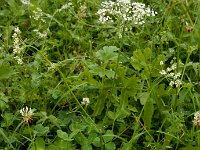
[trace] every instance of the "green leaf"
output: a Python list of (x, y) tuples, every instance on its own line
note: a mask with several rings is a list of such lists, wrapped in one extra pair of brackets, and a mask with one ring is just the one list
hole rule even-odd
[(136, 94), (139, 88), (140, 79), (137, 77), (135, 76), (137, 75), (134, 75), (128, 78), (124, 78), (123, 80), (124, 84), (124, 89), (125, 95), (134, 97)]
[(11, 126), (16, 119), (16, 116), (12, 114), (14, 113), (11, 113), (7, 112), (7, 113), (2, 114), (2, 116), (4, 120), (5, 121), (1, 122), (1, 127), (7, 127)]
[(109, 111), (108, 110), (107, 115), (110, 119), (115, 120), (115, 112)]
[(48, 150), (76, 150), (75, 146), (70, 142), (68, 141), (60, 140), (56, 140), (55, 142), (47, 147), (45, 148)]
[(116, 148), (115, 143), (111, 142), (107, 143), (105, 145), (105, 150), (115, 150)]
[(141, 92), (143, 93), (138, 93), (138, 96), (140, 100), (141, 105), (145, 105), (147, 100), (149, 97), (149, 93), (147, 92)]
[(72, 139), (70, 139), (67, 133), (62, 131), (63, 130), (57, 130), (57, 133), (58, 137), (66, 141), (72, 141)]
[(61, 121), (59, 119), (52, 115), (48, 116), (48, 118), (52, 124), (58, 127), (60, 127), (61, 122), (60, 124)]
[(12, 149), (14, 149), (14, 148), (10, 140), (5, 133), (3, 129), (4, 128), (0, 128), (0, 134), (2, 138), (3, 136), (4, 141), (9, 144)]
[(115, 72), (111, 70), (107, 70), (106, 68), (105, 73), (105, 75), (110, 79), (114, 78), (115, 74)]
[(92, 143), (97, 136), (97, 133), (90, 133), (88, 137), (88, 139), (89, 143)]
[(4, 93), (0, 93), (0, 110), (4, 110), (10, 106), (6, 103), (8, 103), (8, 97), (6, 97)]
[(115, 46), (104, 46), (102, 50), (97, 51), (95, 54), (96, 58), (97, 58), (105, 63), (106, 63), (111, 60), (117, 60), (117, 58), (118, 54), (114, 51), (118, 51), (118, 48)]
[(45, 141), (42, 139), (44, 138), (38, 137), (35, 142), (36, 148), (38, 150), (45, 150)]
[(7, 65), (2, 65), (1, 63), (0, 68), (0, 80), (4, 79), (8, 79), (9, 78), (16, 73), (13, 68)]
[(95, 107), (93, 114), (93, 116), (97, 116), (100, 115), (103, 110), (105, 106), (105, 104), (104, 106), (107, 95), (107, 91), (104, 90), (101, 92), (100, 93), (96, 103), (94, 109)]
[(195, 147), (191, 145), (184, 147), (178, 149), (181, 150), (199, 150), (200, 148), (199, 147)]
[(142, 50), (137, 50), (133, 52), (133, 56), (131, 58), (131, 63), (133, 67), (137, 70), (141, 70), (144, 66), (146, 64), (144, 55), (143, 54), (141, 51)]
[(38, 135), (38, 136), (42, 136), (47, 134), (49, 131), (49, 127), (45, 127), (41, 124), (37, 124), (34, 129), (34, 133)]
[(131, 58), (131, 63), (132, 65), (135, 69), (140, 71), (141, 69), (146, 68), (147, 68), (148, 64), (149, 64), (148, 61), (149, 61), (151, 57), (152, 51), (150, 48), (146, 48), (144, 51), (140, 50), (137, 50), (133, 52), (133, 56)]
[(103, 135), (103, 139), (105, 143), (112, 141), (114, 135), (112, 130), (107, 130), (105, 134)]
[(120, 104), (120, 106), (117, 110), (116, 112), (108, 111), (108, 114), (107, 114), (109, 118), (113, 120), (122, 119), (130, 115), (129, 109), (127, 108), (120, 107), (122, 106)]
[(92, 143), (95, 147), (101, 147), (100, 138), (98, 137), (96, 137)]
[(137, 141), (142, 134), (144, 134), (144, 132), (140, 133), (137, 134), (132, 136), (131, 140), (127, 143), (125, 143), (121, 149), (122, 150), (133, 150), (133, 143), (137, 142)]
[(143, 116), (144, 124), (148, 130), (149, 129), (151, 128), (151, 123), (154, 111), (154, 109), (153, 100), (149, 98), (145, 104), (144, 109), (144, 115)]
[(83, 133), (79, 133), (75, 136), (75, 140), (81, 145), (81, 150), (92, 150), (92, 149), (91, 142), (90, 144), (88, 140)]

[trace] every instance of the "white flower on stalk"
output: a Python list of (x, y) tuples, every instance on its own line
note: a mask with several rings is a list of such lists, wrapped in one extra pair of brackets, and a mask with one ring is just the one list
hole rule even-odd
[(87, 106), (90, 102), (89, 98), (86, 97), (85, 99), (84, 97), (81, 103), (83, 105)]
[(16, 27), (14, 30), (14, 32), (12, 36), (13, 40), (13, 53), (16, 54), (20, 54), (21, 53), (23, 49), (21, 45), (22, 45), (21, 36), (21, 32), (19, 28), (20, 27)]
[(160, 61), (160, 65), (163, 65), (165, 63), (162, 61)]
[(15, 56), (14, 58), (17, 62), (19, 64), (23, 64), (23, 60), (18, 56)]
[(26, 105), (26, 107), (21, 109), (20, 111), (20, 115), (21, 114), (23, 118), (23, 122), (27, 124), (31, 123), (32, 122), (32, 118), (34, 114), (34, 109), (33, 111), (30, 107), (29, 109)]

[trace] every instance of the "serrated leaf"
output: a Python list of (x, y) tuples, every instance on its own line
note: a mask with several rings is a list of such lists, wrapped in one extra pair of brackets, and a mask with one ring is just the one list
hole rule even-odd
[(98, 59), (106, 63), (107, 62), (111, 60), (116, 60), (118, 55), (115, 51), (118, 51), (118, 48), (115, 46), (104, 46), (103, 49), (96, 52), (95, 55)]
[(146, 48), (143, 52), (142, 50), (137, 50), (133, 52), (133, 56), (131, 58), (131, 63), (132, 65), (135, 69), (140, 71), (142, 69), (147, 67), (148, 65), (148, 61), (151, 57), (152, 51), (150, 48)]

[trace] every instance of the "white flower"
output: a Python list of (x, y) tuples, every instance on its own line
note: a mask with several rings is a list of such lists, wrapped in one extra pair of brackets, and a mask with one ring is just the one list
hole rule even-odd
[(73, 5), (70, 1), (69, 3), (67, 3), (63, 5), (62, 6), (59, 10), (58, 8), (58, 12), (62, 12), (60, 11), (67, 9), (74, 6)]
[(23, 63), (22, 59), (18, 56), (15, 56), (14, 59), (17, 60), (18, 65), (19, 64), (23, 64)]
[(176, 87), (180, 87), (178, 86), (182, 85), (182, 81), (178, 79), (179, 80), (175, 80), (175, 83), (174, 83)]
[(20, 35), (21, 37), (21, 32), (19, 28), (20, 27), (16, 27), (14, 30), (14, 32), (12, 36), (13, 40), (13, 53), (16, 54), (20, 54), (21, 53), (23, 49), (21, 45), (22, 45), (22, 43), (20, 39), (21, 38)]
[(178, 64), (174, 63), (171, 67), (172, 70), (175, 70), (176, 69), (176, 65)]
[(174, 75), (174, 79), (176, 79), (180, 77), (181, 75), (181, 73), (178, 73)]
[(86, 97), (85, 99), (84, 97), (81, 103), (83, 105), (87, 106), (90, 102), (89, 98)]
[[(167, 69), (165, 70), (161, 70), (160, 73), (161, 75), (165, 75), (170, 81), (169, 85), (173, 87), (175, 86), (176, 87), (180, 87), (182, 85), (182, 81), (180, 79), (181, 75), (180, 71), (179, 73), (177, 73), (174, 71), (176, 68), (176, 63), (173, 63), (171, 67), (167, 67)], [(162, 64), (162, 62), (159, 63)]]
[(173, 78), (174, 74), (173, 72), (172, 72), (167, 75), (167, 76)]
[(51, 63), (49, 68), (48, 66), (48, 71), (52, 71), (56, 69), (56, 63), (52, 63)]
[(160, 65), (163, 65), (165, 63), (162, 61), (160, 61)]
[(44, 24), (46, 22), (43, 18), (44, 14), (43, 16), (43, 11), (39, 8), (37, 6), (36, 10), (33, 11), (33, 19), (36, 20), (41, 20)]
[(30, 0), (19, 0), (25, 5), (31, 5)]
[(194, 114), (194, 118), (193, 123), (195, 126), (200, 126), (200, 111), (198, 111)]
[(159, 73), (162, 75), (166, 75), (167, 74), (165, 70), (161, 70)]
[(174, 53), (174, 49), (173, 48), (169, 48), (169, 52), (172, 53)]
[(170, 72), (172, 69), (168, 67), (167, 70), (167, 72)]
[(30, 107), (29, 109), (26, 105), (26, 107), (21, 109), (20, 111), (20, 115), (21, 114), (23, 118), (23, 122), (28, 124), (31, 123), (33, 115), (34, 115), (34, 109), (33, 111)]
[(174, 81), (170, 81), (169, 85), (172, 86), (175, 84)]
[(20, 27), (16, 27), (14, 30), (15, 33), (17, 34), (21, 34), (21, 32), (19, 28)]

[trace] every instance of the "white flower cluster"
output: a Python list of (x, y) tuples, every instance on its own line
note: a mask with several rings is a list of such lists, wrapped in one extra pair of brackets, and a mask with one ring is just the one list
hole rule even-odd
[(195, 126), (200, 126), (200, 111), (198, 111), (194, 114), (194, 118), (193, 123)]
[(56, 11), (60, 12), (66, 9), (73, 7), (73, 5), (70, 1), (69, 3), (67, 3), (63, 5), (62, 6), (61, 8)]
[(22, 4), (23, 3), (25, 5), (31, 5), (30, 0), (20, 0)]
[(43, 17), (44, 15), (43, 16), (43, 11), (39, 8), (37, 6), (36, 10), (33, 11), (33, 16), (32, 16), (34, 20), (38, 20), (36, 21), (41, 20), (44, 24), (46, 22)]
[(38, 35), (38, 37), (43, 39), (47, 38), (47, 31), (41, 32), (37, 29), (32, 30)]
[(20, 55), (21, 54), (23, 50), (21, 36), (21, 32), (19, 28), (17, 26), (14, 30), (14, 34), (12, 36), (14, 42), (13, 43), (13, 52), (15, 55), (15, 57), (14, 57), (18, 64), (23, 64), (23, 63), (22, 59), (17, 55)]
[(101, 3), (101, 9), (99, 9), (97, 13), (99, 16), (99, 21), (104, 24), (105, 23), (110, 22), (114, 22), (115, 19), (119, 19), (122, 21), (127, 21), (133, 24), (138, 24), (140, 25), (145, 23), (145, 17), (150, 16), (154, 16), (158, 13), (157, 12), (152, 10), (148, 7), (146, 7), (144, 3), (136, 2), (132, 2), (129, 0), (118, 0), (115, 2), (114, 2), (110, 0), (109, 1), (105, 1)]
[(29, 109), (26, 105), (26, 107), (21, 109), (20, 111), (20, 115), (21, 114), (23, 118), (23, 122), (28, 124), (31, 123), (33, 115), (34, 115), (34, 109), (33, 111), (30, 107)]
[[(160, 74), (166, 76), (167, 78), (171, 80), (169, 84), (169, 85), (173, 87), (173, 86), (177, 87), (181, 87), (179, 86), (182, 85), (182, 81), (180, 80), (181, 74), (180, 72), (177, 73), (175, 72), (177, 64), (175, 62), (171, 67), (167, 67), (167, 68), (166, 70), (162, 70), (161, 69)], [(161, 60), (160, 65), (162, 65), (165, 63), (162, 61)]]
[(85, 99), (84, 97), (81, 103), (83, 105), (87, 106), (90, 102), (89, 98), (86, 97)]
[(85, 4), (83, 6), (82, 4), (79, 8), (78, 13), (78, 17), (81, 18), (85, 18), (87, 14), (87, 8)]
[(51, 63), (49, 68), (48, 66), (48, 71), (51, 71), (56, 70), (56, 65), (57, 67), (56, 63), (52, 63)]

